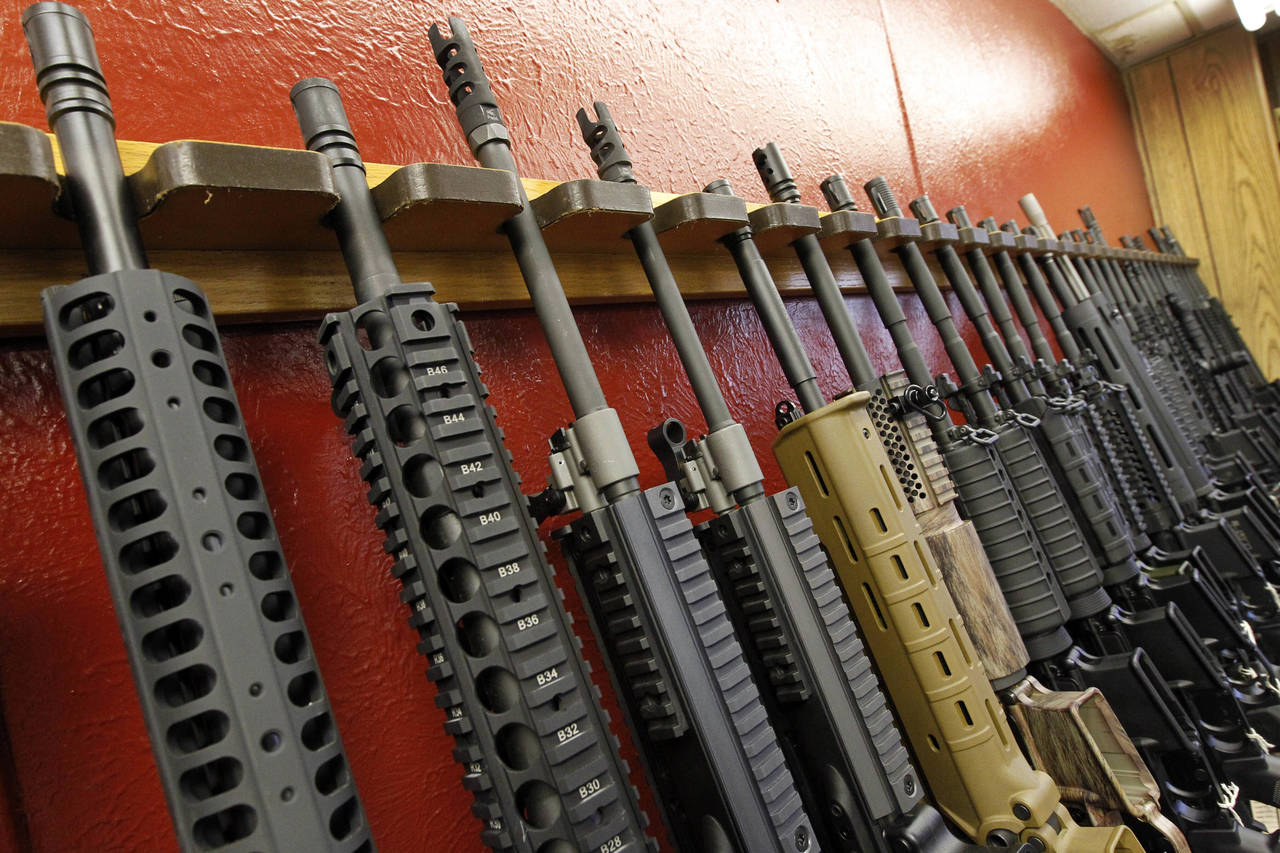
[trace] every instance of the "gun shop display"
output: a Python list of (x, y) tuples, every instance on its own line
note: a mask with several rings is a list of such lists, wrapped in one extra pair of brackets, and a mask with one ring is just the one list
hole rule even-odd
[[(434, 847), (506, 853), (1277, 853), (1280, 831), (1280, 391), (1168, 225), (1110, 243), (1081, 198), (1081, 228), (1055, 233), (1034, 193), (1017, 199), (1028, 226), (979, 215), (963, 198), (941, 214), (922, 193), (906, 206), (884, 176), (864, 175), (864, 211), (841, 174), (802, 189), (783, 155), (785, 143), (723, 153), (737, 165), (750, 156), (764, 204), (737, 195), (728, 179), (707, 180), (701, 192), (651, 193), (638, 176), (665, 166), (604, 102), (551, 119), (597, 177), (563, 183), (521, 179), (514, 146), (533, 128), (503, 119), (502, 89), (530, 84), (496, 74), (491, 82), (468, 27), (454, 16), (407, 37), (396, 62), (429, 50), (444, 86), (426, 86), (397, 122), (423, 122), (445, 97), (475, 165), (364, 162), (347, 109), (387, 110), (389, 101), (307, 76), (276, 100), (291, 103), (305, 152), (322, 187), (293, 187), (276, 202), (247, 146), (220, 145), (218, 165), (240, 182), (185, 213), (198, 231), (204, 206), (273, 204), (282, 231), (314, 229), (330, 245), (287, 254), (258, 247), (252, 288), (337, 288), (313, 359), (383, 552), (376, 561), (341, 541), (342, 559), (382, 566), (380, 596), (408, 620), (435, 702), (414, 699), (404, 730), (444, 735), (457, 771), (434, 788), (469, 798), (473, 833), (440, 838)], [(0, 124), (0, 178), (24, 144), (58, 164), (56, 214), (74, 222), (88, 278), (64, 285), (30, 251), (48, 356), (173, 834), (183, 853), (372, 853), (385, 813), (366, 814), (356, 787), (395, 797), (396, 821), (420, 822), (440, 808), (364, 771), (339, 738), (339, 723), (378, 694), (329, 699), (216, 328), (218, 308), (192, 279), (151, 269), (142, 245), (149, 215), (116, 143), (115, 118), (88, 19), (63, 2), (38, 2), (20, 15), (55, 148), (41, 133)], [(454, 277), (517, 285), (531, 309), (572, 422), (546, 427), (550, 453), (528, 452), (503, 426), (560, 401), (530, 368), (492, 395), (456, 303), (435, 287)], [(570, 301), (637, 301), (613, 279), (641, 275), (663, 324), (664, 355), (651, 359), (625, 341), (601, 341)], [(750, 344), (792, 398), (753, 412), (733, 374)], [(621, 358), (645, 430), (601, 380)], [(97, 829), (100, 849), (135, 849), (127, 820)], [(711, 309), (693, 306), (695, 276), (727, 276)], [(385, 652), (346, 643), (363, 668), (387, 670)], [(370, 603), (319, 583), (351, 619)], [(748, 320), (721, 331), (703, 325), (714, 311), (737, 310)], [(813, 300), (818, 332), (796, 320), (791, 295)], [(201, 187), (196, 153), (186, 174), (147, 178)], [(303, 190), (329, 194), (322, 215), (298, 202)], [(317, 388), (286, 377), (282, 394), (310, 399)], [(393, 756), (408, 776), (423, 772), (423, 755)], [(519, 318), (496, 311), (481, 323), (513, 330)]]

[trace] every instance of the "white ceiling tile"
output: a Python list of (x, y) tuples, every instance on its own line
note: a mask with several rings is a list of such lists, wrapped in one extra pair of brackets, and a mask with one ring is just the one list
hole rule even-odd
[(1100, 44), (1112, 54), (1119, 65), (1125, 65), (1137, 62), (1193, 36), (1181, 11), (1170, 2), (1095, 34)]
[(1158, 6), (1165, 4), (1171, 0), (1051, 0), (1086, 33), (1099, 31)]
[(1238, 19), (1232, 0), (1182, 0), (1186, 7), (1196, 18), (1203, 29), (1208, 30)]

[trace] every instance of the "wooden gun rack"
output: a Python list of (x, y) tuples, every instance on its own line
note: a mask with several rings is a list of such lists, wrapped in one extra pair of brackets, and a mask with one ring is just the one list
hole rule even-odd
[[(328, 311), (347, 309), (355, 302), (334, 233), (322, 223), (338, 200), (326, 157), (311, 151), (184, 140), (160, 144), (122, 141), (119, 145), (149, 258), (154, 266), (198, 281), (222, 324), (318, 318)], [(746, 296), (733, 262), (715, 240), (750, 222), (783, 296), (807, 295), (810, 286), (788, 243), (805, 233), (819, 233), (842, 291), (864, 292), (861, 277), (844, 247), (852, 239), (874, 235), (882, 252), (904, 239), (921, 239), (912, 219), (878, 223), (867, 213), (820, 214), (815, 207), (791, 204), (744, 204), (740, 199), (697, 193), (679, 195), (651, 192), (642, 186), (590, 180), (561, 182), (524, 179), (524, 187), (552, 251), (568, 297), (575, 304), (651, 301), (652, 296), (625, 231), (651, 217), (686, 298), (736, 298)], [(520, 205), (515, 176), (498, 170), (418, 162), (403, 166), (367, 164), (368, 180), (403, 279), (433, 282), (441, 298), (471, 309), (528, 306), (529, 298), (500, 226)], [(26, 125), (0, 122), (0, 194), (8, 200), (0, 209), (0, 338), (41, 333), (40, 291), (49, 285), (71, 283), (87, 274), (75, 226), (68, 215), (56, 144), (48, 134)], [(911, 290), (897, 263), (885, 265), (895, 289)], [(1191, 259), (1149, 253), (1133, 253), (1171, 263), (1196, 263)]]

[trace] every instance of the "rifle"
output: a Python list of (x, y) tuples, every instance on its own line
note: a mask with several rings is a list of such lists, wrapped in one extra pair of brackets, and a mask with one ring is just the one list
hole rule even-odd
[[(1108, 379), (1127, 386), (1148, 410), (1146, 417), (1152, 429), (1158, 432), (1170, 463), (1183, 467), (1188, 490), (1178, 492), (1179, 486), (1171, 480), (1187, 514), (1199, 512), (1206, 520), (1221, 518), (1229, 523), (1233, 533), (1266, 570), (1280, 557), (1280, 509), (1242, 474), (1225, 490), (1214, 474), (1245, 469), (1235, 460), (1214, 471), (1215, 460), (1194, 446), (1199, 437), (1182, 426), (1194, 417), (1185, 394), (1170, 386), (1182, 381), (1165, 369), (1153, 369), (1134, 343), (1116, 304), (1099, 281), (1085, 282), (1081, 277), (1066, 275), (1075, 269), (1064, 266), (1054, 252), (1037, 247), (1038, 254), (1024, 262), (1041, 268), (1064, 307), (1063, 317), (1074, 335), (1101, 356), (1099, 366)], [(1127, 285), (1111, 264), (1102, 265), (1113, 272), (1111, 288), (1121, 290)], [(1052, 233), (1047, 222), (1041, 221), (1036, 230)]]
[[(1060, 315), (1062, 320), (1055, 330), (1061, 342), (1065, 334), (1073, 350), (1080, 352), (1082, 340), (1090, 351), (1102, 354), (1096, 363), (1106, 379), (1124, 388), (1132, 414), (1150, 440), (1156, 459), (1182, 511), (1182, 520), (1172, 531), (1185, 548), (1202, 547), (1219, 573), (1237, 588), (1254, 630), (1264, 639), (1264, 649), (1273, 661), (1280, 646), (1267, 635), (1275, 632), (1276, 606), (1272, 585), (1278, 546), (1275, 537), (1275, 507), (1257, 488), (1249, 486), (1225, 493), (1200, 460), (1186, 435), (1177, 428), (1176, 419), (1149, 377), (1145, 361), (1133, 343), (1115, 307), (1102, 292), (1071, 285), (1054, 265), (1026, 250), (1019, 259), (1025, 275), (1043, 309)], [(1065, 307), (1060, 313), (1054, 298), (1055, 292)], [(1028, 248), (1037, 238), (1021, 236)], [(1014, 222), (1004, 226), (1016, 230)]]
[[(313, 77), (293, 86), (291, 98), (307, 148), (328, 157), (341, 202), (330, 214), (360, 304), (350, 311), (325, 316), (320, 336), (333, 389), (332, 405), (351, 437), (393, 567), (438, 695), (463, 773), (463, 785), (473, 792), (485, 844), (497, 851), (536, 851), (558, 846), (576, 850), (640, 850), (654, 846), (645, 837), (646, 817), (641, 810), (580, 652), (515, 473), (456, 305), (436, 303), (431, 283), (404, 283), (399, 277), (369, 191), (364, 167), (336, 85)], [(547, 815), (533, 825), (527, 817), (535, 806)]]
[[(1251, 357), (1235, 350), (1214, 324), (1209, 300), (1194, 285), (1188, 275), (1194, 274), (1188, 265), (1146, 252), (1141, 236), (1122, 237), (1122, 244), (1143, 251), (1141, 268), (1149, 285), (1149, 299), (1161, 310), (1166, 328), (1178, 334), (1178, 353), (1197, 390), (1213, 403), (1206, 407), (1215, 427), (1214, 442), (1239, 430), (1244, 436), (1232, 440), (1245, 444), (1241, 451), (1256, 453), (1259, 457), (1249, 459), (1255, 466), (1266, 465), (1264, 475), (1273, 482), (1277, 471), (1276, 443), (1280, 433), (1274, 419), (1276, 408), (1255, 393), (1253, 380), (1238, 370), (1249, 364)], [(1161, 230), (1151, 227), (1149, 233), (1164, 256), (1174, 256), (1173, 245)], [(1209, 449), (1220, 455), (1227, 449), (1219, 445)], [(1076, 260), (1076, 264), (1092, 262), (1092, 258), (1086, 256)]]
[[(1276, 799), (1280, 767), (1251, 735), (1251, 729), (1228, 684), (1227, 678), (1175, 605), (1159, 608), (1137, 583), (1138, 563), (1113, 496), (1105, 490), (1106, 481), (1096, 454), (1083, 429), (1070, 422), (1066, 414), (1079, 408), (1069, 401), (1057, 406), (1041, 405), (1014, 386), (1013, 393), (1024, 397), (1015, 414), (1001, 413), (983, 388), (974, 387), (979, 370), (957, 331), (947, 305), (918, 245), (910, 243), (895, 248), (942, 339), (960, 378), (966, 412), (982, 426), (995, 430), (1019, 414), (1036, 413), (1034, 420), (1018, 419), (1029, 429), (1039, 451), (1058, 464), (1033, 466), (1034, 458), (1017, 460), (1020, 467), (1009, 472), (1016, 485), (1023, 478), (1057, 480), (1066, 498), (1061, 506), (1067, 524), (1060, 524), (1052, 534), (1070, 536), (1075, 547), (1087, 551), (1109, 569), (1090, 580), (1073, 576), (1079, 600), (1114, 597), (1120, 603), (1108, 612), (1100, 610), (1072, 623), (1072, 633), (1083, 650), (1100, 657), (1144, 651), (1167, 679), (1180, 684), (1177, 694), (1191, 719), (1197, 722), (1207, 758), (1215, 762), (1221, 775), (1251, 798), (1270, 803)], [(942, 268), (958, 292), (976, 299), (973, 287), (953, 247), (942, 238), (937, 243)], [(1139, 734), (1150, 717), (1145, 702), (1124, 703), (1134, 695), (1112, 690), (1120, 718)], [(892, 193), (880, 178), (868, 183), (868, 192), (882, 217), (901, 217)], [(917, 205), (938, 225), (930, 204)], [(1050, 671), (1041, 672), (1047, 683), (1056, 684)], [(1081, 665), (1082, 674), (1087, 678), (1092, 665)]]
[[(1120, 440), (1112, 442), (1106, 419), (1131, 422), (1117, 389), (1101, 380), (1089, 366), (1077, 370), (1068, 362), (1057, 362), (1006, 250), (1008, 234), (973, 227), (963, 206), (948, 211), (948, 218), (956, 225), (970, 268), (983, 294), (978, 296), (967, 276), (951, 276), (952, 286), (996, 363), (1006, 397), (1025, 393), (1018, 388), (1020, 380), (1032, 394), (1065, 401), (1056, 408), (1079, 410), (1090, 443), (1104, 461), (1101, 467), (1114, 487), (1133, 551), (1141, 570), (1142, 599), (1152, 599), (1161, 606), (1174, 603), (1193, 626), (1197, 635), (1214, 645), (1214, 657), (1229, 677), (1236, 700), (1247, 709), (1251, 722), (1273, 732), (1276, 694), (1270, 674), (1271, 665), (1243, 625), (1227, 589), (1214, 581), (1213, 570), (1196, 566), (1203, 556), (1192, 553), (1173, 555), (1153, 547), (1143, 507), (1162, 508), (1159, 472), (1142, 463), (1150, 451), (1140, 432), (1130, 429), (1116, 431)], [(989, 264), (988, 253), (998, 262), (1008, 290), (1038, 357), (1034, 367)], [(991, 327), (992, 318), (1002, 331), (1003, 339)], [(1152, 496), (1150, 502), (1138, 499), (1139, 494)]]
[[(1156, 388), (1166, 397), (1166, 404), (1178, 427), (1193, 440), (1216, 479), (1233, 489), (1255, 480), (1258, 475), (1274, 481), (1278, 461), (1271, 444), (1276, 436), (1264, 436), (1266, 425), (1255, 413), (1233, 412), (1233, 404), (1213, 376), (1203, 369), (1193, 352), (1194, 338), (1182, 334), (1167, 302), (1160, 296), (1156, 270), (1142, 259), (1127, 236), (1124, 250), (1109, 249), (1091, 212), (1087, 207), (1080, 212), (1089, 224), (1090, 251), (1060, 256), (1052, 260), (1082, 291), (1104, 293), (1146, 362)], [(1037, 234), (1051, 239), (1053, 235), (1033, 195), (1028, 194), (1021, 201)]]
[[(608, 668), (677, 847), (722, 853), (751, 850), (797, 853), (818, 849), (813, 822), (808, 817), (732, 626), (673, 482), (641, 491), (638, 470), (616, 412), (608, 406), (528, 200), (521, 191), (524, 208), (502, 226), (515, 255), (577, 420), (552, 436), (552, 488), (545, 512), (579, 510), (578, 516), (556, 533), (605, 653)], [(450, 17), (448, 37), (434, 24), (428, 33), (462, 129), (480, 164), (516, 174), (509, 136), (464, 22)]]
[[(1131, 471), (1130, 482), (1142, 484), (1141, 505), (1148, 535), (1158, 547), (1172, 555), (1186, 554), (1229, 592), (1269, 660), (1275, 660), (1280, 647), (1276, 633), (1278, 612), (1265, 565), (1253, 553), (1249, 529), (1257, 527), (1246, 506), (1222, 513), (1201, 509), (1199, 491), (1211, 501), (1214, 489), (1197, 463), (1185, 468), (1172, 447), (1185, 442), (1179, 434), (1168, 436), (1167, 417), (1160, 419), (1159, 397), (1150, 390), (1145, 372), (1130, 369), (1138, 356), (1107, 324), (1093, 295), (1082, 299), (1071, 294), (1063, 277), (1051, 266), (1043, 267), (1068, 299), (1070, 314), (1059, 309), (1034, 254), (1041, 252), (1039, 239), (1018, 233), (1012, 221), (1002, 227), (1013, 248), (994, 253), (998, 271), (1035, 345), (1031, 306), (1019, 307), (1015, 294), (1023, 288), (1017, 273), (1019, 268), (1070, 364), (1099, 371), (1110, 393), (1101, 399), (1107, 408), (1100, 422), (1112, 446), (1124, 454)], [(1097, 347), (1080, 345), (1068, 319), (1087, 345), (1092, 340)], [(994, 234), (995, 222), (989, 218), (983, 224)], [(1009, 258), (1010, 250), (1017, 252), (1018, 269)]]
[[(1032, 769), (1018, 749), (929, 547), (897, 481), (868, 411), (869, 393), (854, 393), (828, 405), (817, 386), (813, 370), (755, 244), (750, 225), (723, 238), (805, 415), (784, 401), (777, 410), (781, 431), (773, 449), (788, 482), (800, 491), (870, 647), (939, 808), (971, 838), (997, 847), (1034, 841), (1047, 849), (1136, 850), (1138, 841), (1127, 827), (1080, 827), (1061, 804), (1056, 786), (1046, 774)], [(733, 195), (726, 180), (709, 184), (705, 192)]]
[[(687, 510), (712, 509), (714, 517), (694, 527), (738, 632), (770, 716), (791, 761), (808, 814), (824, 816), (817, 824), (819, 843), (827, 850), (962, 850), (970, 845), (953, 835), (936, 809), (923, 802), (919, 777), (900, 738), (874, 669), (795, 488), (767, 497), (760, 468), (743, 428), (731, 415), (651, 222), (643, 222), (628, 231), (708, 426), (708, 435), (690, 440), (682, 423), (669, 419), (649, 432), (648, 441), (670, 478), (678, 483)], [(631, 159), (605, 104), (596, 102), (594, 119), (581, 109), (576, 117), (602, 180), (635, 184)]]
[(149, 268), (113, 134), (114, 117), (88, 21), (79, 10), (47, 1), (25, 9), (22, 21), (47, 116), (61, 149), (73, 209), (91, 275), (79, 282), (42, 291), (44, 325), (114, 605), (179, 845), (183, 850), (296, 850), (370, 853), (374, 849), (270, 514), (208, 303), (195, 282)]
[[(1208, 349), (1208, 343), (1197, 324), (1187, 319), (1183, 323), (1174, 309), (1179, 296), (1171, 292), (1165, 274), (1168, 268), (1151, 260), (1140, 237), (1122, 236), (1121, 241), (1126, 258), (1117, 265), (1131, 287), (1118, 296), (1121, 310), (1145, 317), (1144, 330), (1130, 330), (1134, 340), (1143, 350), (1149, 361), (1163, 357), (1184, 380), (1180, 390), (1186, 391), (1202, 416), (1197, 425), (1201, 444), (1210, 458), (1223, 458), (1235, 455), (1262, 478), (1274, 482), (1277, 471), (1277, 461), (1273, 447), (1274, 435), (1264, 435), (1268, 428), (1254, 409), (1238, 397), (1230, 384), (1221, 382), (1202, 360), (1200, 353)], [(1089, 272), (1095, 264), (1101, 269), (1103, 263), (1087, 255), (1071, 259), (1077, 266)]]
[[(1275, 411), (1280, 404), (1276, 394), (1276, 383), (1268, 380), (1222, 303), (1209, 292), (1194, 265), (1185, 262), (1177, 267), (1184, 294), (1217, 357), (1207, 366), (1216, 374), (1232, 377), (1243, 392), (1265, 411)], [(1150, 231), (1161, 251), (1179, 258), (1186, 258), (1185, 252), (1168, 225)]]
[[(1124, 632), (1099, 612), (1091, 620), (1070, 623), (1087, 647), (1073, 647), (1061, 654), (1034, 659), (1032, 671), (1048, 684), (1078, 689), (1088, 685), (1099, 687), (1111, 700), (1125, 729), (1134, 733), (1147, 765), (1155, 772), (1161, 788), (1170, 803), (1167, 813), (1176, 821), (1194, 849), (1227, 843), (1221, 833), (1235, 833), (1236, 818), (1220, 804), (1225, 789), (1215, 778), (1215, 763), (1211, 763), (1192, 719), (1146, 652), (1140, 649), (1128, 650)], [(920, 358), (871, 242), (865, 239), (855, 246), (855, 260), (885, 322), (894, 332), (895, 341), (903, 340), (904, 363)], [(910, 234), (912, 221), (901, 218), (888, 187), (877, 181), (871, 184), (872, 197), (889, 217), (883, 220), (882, 233)], [(834, 210), (852, 211), (853, 200), (839, 175), (823, 181), (823, 193)], [(1211, 680), (1212, 672), (1204, 673), (1205, 661), (1192, 657), (1193, 666), (1179, 666), (1177, 675), (1190, 674), (1199, 682)], [(1262, 836), (1252, 830), (1242, 829), (1230, 841), (1230, 846), (1250, 847)], [(926, 269), (912, 278), (918, 289), (928, 291), (933, 275)], [(1103, 588), (1080, 587), (1081, 597), (1107, 596)], [(1175, 631), (1169, 639), (1186, 647), (1186, 640)], [(1025, 467), (1008, 473), (1010, 478), (1028, 475)], [(977, 373), (975, 366), (961, 362), (966, 375)], [(1017, 595), (1017, 588), (1001, 584), (1009, 596)], [(951, 323), (952, 348), (958, 338)], [(1142, 693), (1133, 694), (1135, 683)], [(1048, 479), (1043, 471), (1036, 479)], [(931, 310), (932, 317), (942, 313)]]
[[(1060, 785), (1067, 782), (1062, 794), (1101, 818), (1101, 804), (1149, 824), (1170, 848), (1186, 849), (1183, 835), (1159, 814), (1157, 785), (1097, 689), (1058, 693), (1046, 690), (1024, 670), (1031, 656), (1017, 633), (1022, 628), (1038, 659), (1054, 657), (1071, 644), (1063, 627), (1067, 614), (1064, 598), (1043, 563), (1038, 544), (1025, 530), (1016, 500), (1003, 485), (1005, 478), (974, 431), (955, 430), (944, 407), (927, 416), (902, 402), (905, 380), (898, 375), (877, 379), (815, 234), (806, 233), (792, 241), (856, 389), (870, 393), (874, 421), (911, 507), (944, 574), (945, 580), (996, 690), (1010, 703), (1010, 715), (1023, 741)], [(822, 226), (825, 233), (873, 253), (859, 264), (879, 285), (868, 288), (902, 348), (910, 376), (928, 383), (928, 375), (867, 238), (877, 232), (873, 216), (846, 209), (830, 215)], [(775, 205), (800, 207), (796, 185), (778, 147), (773, 142), (753, 152), (758, 173)], [(929, 465), (924, 460), (939, 456), (929, 424), (947, 450), (943, 457), (963, 470), (958, 493), (943, 464)], [(978, 506), (977, 523), (959, 518), (957, 504)], [(1016, 555), (1031, 561), (993, 569), (993, 563)], [(1010, 590), (1010, 608), (991, 608), (992, 601), (1002, 601), (1001, 585)], [(1066, 709), (1090, 706), (1087, 718)], [(1072, 749), (1058, 750), (1047, 745), (1072, 742)], [(1054, 602), (1054, 610), (1045, 613), (1043, 602)], [(1028, 609), (1027, 602), (1040, 602), (1042, 609)], [(769, 207), (756, 212), (762, 222)], [(1087, 765), (1103, 772), (1082, 772)], [(1122, 784), (1120, 777), (1142, 783)], [(984, 548), (995, 556), (989, 563)], [(1105, 724), (1100, 732), (1090, 724)]]

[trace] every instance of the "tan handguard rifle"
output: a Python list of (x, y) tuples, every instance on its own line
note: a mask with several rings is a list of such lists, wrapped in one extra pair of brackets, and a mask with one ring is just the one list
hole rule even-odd
[[(1096, 688), (1068, 691), (1048, 690), (1025, 672), (1029, 660), (1057, 656), (1072, 643), (1064, 628), (1067, 614), (1065, 599), (1042, 564), (1043, 556), (998, 468), (976, 441), (967, 446), (940, 401), (923, 405), (930, 376), (910, 336), (886, 322), (911, 369), (877, 377), (816, 235), (807, 231), (791, 242), (832, 332), (833, 339), (856, 390), (872, 394), (867, 407), (910, 506), (925, 535), (993, 687), (1009, 705), (1010, 719), (1038, 767), (1058, 780), (1064, 799), (1089, 814), (1095, 824), (1114, 824), (1125, 818), (1149, 824), (1135, 824), (1149, 848), (1188, 850), (1184, 835), (1159, 812), (1159, 787), (1104, 697)], [(774, 205), (755, 211), (761, 232), (781, 217), (769, 207), (812, 212), (799, 203), (799, 193), (778, 146), (770, 143), (754, 152), (754, 162)], [(878, 233), (874, 215), (844, 209), (828, 216), (822, 232), (842, 243), (858, 243)], [(888, 287), (868, 287), (880, 313), (902, 315), (896, 299)], [(960, 496), (947, 464), (966, 467)], [(883, 276), (882, 267), (863, 258), (864, 276)], [(1016, 616), (1007, 604), (1005, 588), (1015, 590)], [(957, 496), (977, 523), (959, 515)], [(951, 448), (944, 458), (934, 433)]]
[[(994, 846), (1026, 843), (1047, 850), (1135, 851), (1142, 848), (1128, 827), (1079, 827), (1061, 803), (1055, 783), (1047, 774), (1032, 769), (1018, 748), (919, 525), (909, 507), (866, 408), (871, 395), (860, 391), (828, 405), (817, 388), (815, 376), (747, 226), (724, 237), (791, 384), (806, 411), (802, 416), (784, 406), (787, 422), (773, 447), (787, 481), (799, 489), (874, 656), (939, 808), (969, 836)], [(728, 195), (733, 192), (726, 181), (715, 181), (705, 191)]]

